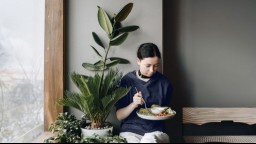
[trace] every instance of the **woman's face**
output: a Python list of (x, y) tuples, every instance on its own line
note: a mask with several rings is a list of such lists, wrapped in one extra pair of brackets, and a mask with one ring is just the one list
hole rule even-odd
[(142, 59), (137, 59), (137, 63), (139, 66), (140, 71), (142, 74), (143, 75), (150, 77), (155, 73), (160, 65), (160, 59), (156, 56), (154, 57), (150, 57)]

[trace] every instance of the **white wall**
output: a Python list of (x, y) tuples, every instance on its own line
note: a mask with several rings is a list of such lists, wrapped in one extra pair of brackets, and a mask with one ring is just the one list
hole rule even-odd
[[(88, 62), (95, 63), (97, 56), (89, 45), (97, 46), (94, 41), (92, 36), (92, 32), (96, 32), (102, 39), (106, 37), (105, 32), (101, 28), (98, 23), (97, 16), (98, 6), (102, 7), (106, 12), (113, 16), (114, 13), (118, 13), (121, 8), (130, 2), (134, 3), (133, 8), (130, 14), (125, 21), (122, 22), (123, 26), (130, 25), (136, 25), (140, 27), (137, 31), (130, 33), (128, 37), (125, 42), (121, 45), (117, 47), (113, 47), (113, 54), (116, 56), (125, 58), (131, 61), (131, 65), (119, 65), (120, 70), (125, 74), (127, 72), (138, 68), (136, 62), (136, 52), (138, 47), (141, 43), (148, 42), (153, 42), (159, 46), (160, 51), (162, 51), (162, 0), (128, 0), (130, 1), (110, 0), (106, 1), (100, 0), (69, 0), (68, 3), (68, 16), (67, 51), (68, 56), (67, 67), (67, 87), (70, 91), (76, 89), (69, 77), (69, 74), (74, 71), (88, 74), (89, 72), (85, 70), (82, 66), (82, 62)], [(77, 111), (72, 109), (71, 112), (76, 114), (78, 118), (81, 113)], [(110, 119), (112, 121), (116, 121), (111, 119), (116, 117), (112, 112)]]

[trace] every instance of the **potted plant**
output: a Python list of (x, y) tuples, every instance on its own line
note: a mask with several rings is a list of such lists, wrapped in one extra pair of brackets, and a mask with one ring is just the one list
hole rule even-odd
[[(71, 75), (72, 80), (78, 88), (80, 92), (65, 91), (63, 98), (57, 101), (58, 104), (66, 106), (75, 108), (79, 110), (84, 113), (85, 117), (90, 121), (90, 125), (86, 126), (82, 131), (90, 129), (96, 129), (96, 132), (100, 128), (105, 127), (109, 128), (110, 123), (106, 124), (106, 119), (114, 106), (115, 103), (129, 92), (130, 88), (118, 87), (122, 74), (115, 66), (118, 64), (129, 64), (129, 61), (125, 59), (117, 57), (110, 57), (109, 53), (112, 48), (121, 45), (125, 41), (128, 36), (128, 33), (136, 30), (140, 27), (134, 25), (130, 26), (122, 26), (121, 22), (127, 18), (133, 7), (133, 3), (128, 3), (116, 14), (111, 18), (102, 8), (98, 6), (98, 21), (100, 26), (106, 33), (109, 40), (108, 45), (104, 45), (99, 36), (94, 32), (92, 32), (92, 36), (98, 47), (91, 46), (92, 50), (99, 56), (99, 60), (92, 64), (90, 63), (83, 63), (82, 65), (86, 70), (93, 71), (95, 75), (91, 76), (85, 75), (74, 72)], [(82, 133), (85, 135), (88, 135), (87, 131)], [(112, 132), (113, 128), (110, 127), (110, 131)], [(105, 52), (100, 52), (100, 50), (103, 51)]]
[(55, 135), (48, 138), (44, 140), (44, 143), (127, 143), (126, 139), (118, 135), (110, 136), (101, 136), (97, 135), (91, 136), (86, 136), (82, 137), (80, 128), (86, 125), (86, 121), (83, 116), (81, 120), (76, 119), (76, 117), (72, 114), (66, 112), (64, 113), (59, 113), (59, 114), (56, 119), (51, 125), (49, 129), (51, 132), (55, 134)]

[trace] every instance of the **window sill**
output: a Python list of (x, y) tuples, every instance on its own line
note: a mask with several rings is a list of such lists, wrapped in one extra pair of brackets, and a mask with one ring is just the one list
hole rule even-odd
[(33, 140), (32, 143), (44, 143), (44, 140), (54, 135), (53, 134), (52, 132), (47, 131), (43, 133)]

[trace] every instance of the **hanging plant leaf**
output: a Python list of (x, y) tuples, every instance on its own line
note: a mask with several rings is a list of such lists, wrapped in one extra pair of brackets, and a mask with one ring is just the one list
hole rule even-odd
[(112, 58), (108, 58), (112, 61), (116, 61), (116, 59), (119, 63), (120, 64), (129, 64), (130, 63), (129, 60), (123, 59), (124, 58), (114, 57), (110, 57)]
[(92, 33), (94, 40), (97, 44), (103, 48), (105, 48), (102, 42), (98, 36), (95, 32), (92, 32)]
[(91, 46), (97, 55), (102, 58), (102, 57), (98, 51), (92, 46)]
[(115, 45), (116, 46), (121, 44), (125, 41), (128, 36), (128, 33), (124, 33), (120, 35), (110, 41), (110, 45), (114, 46)]
[(133, 6), (133, 3), (129, 3), (123, 7), (118, 13), (115, 17), (115, 21), (117, 22), (121, 22), (121, 21), (125, 20), (131, 11)]
[(131, 32), (136, 30), (140, 27), (138, 26), (127, 26), (125, 27), (120, 28), (116, 31), (123, 33), (124, 32)]
[(113, 30), (113, 28), (110, 20), (108, 16), (104, 10), (100, 7), (98, 5), (99, 10), (98, 11), (98, 20), (100, 25), (105, 32), (109, 35), (111, 35)]

